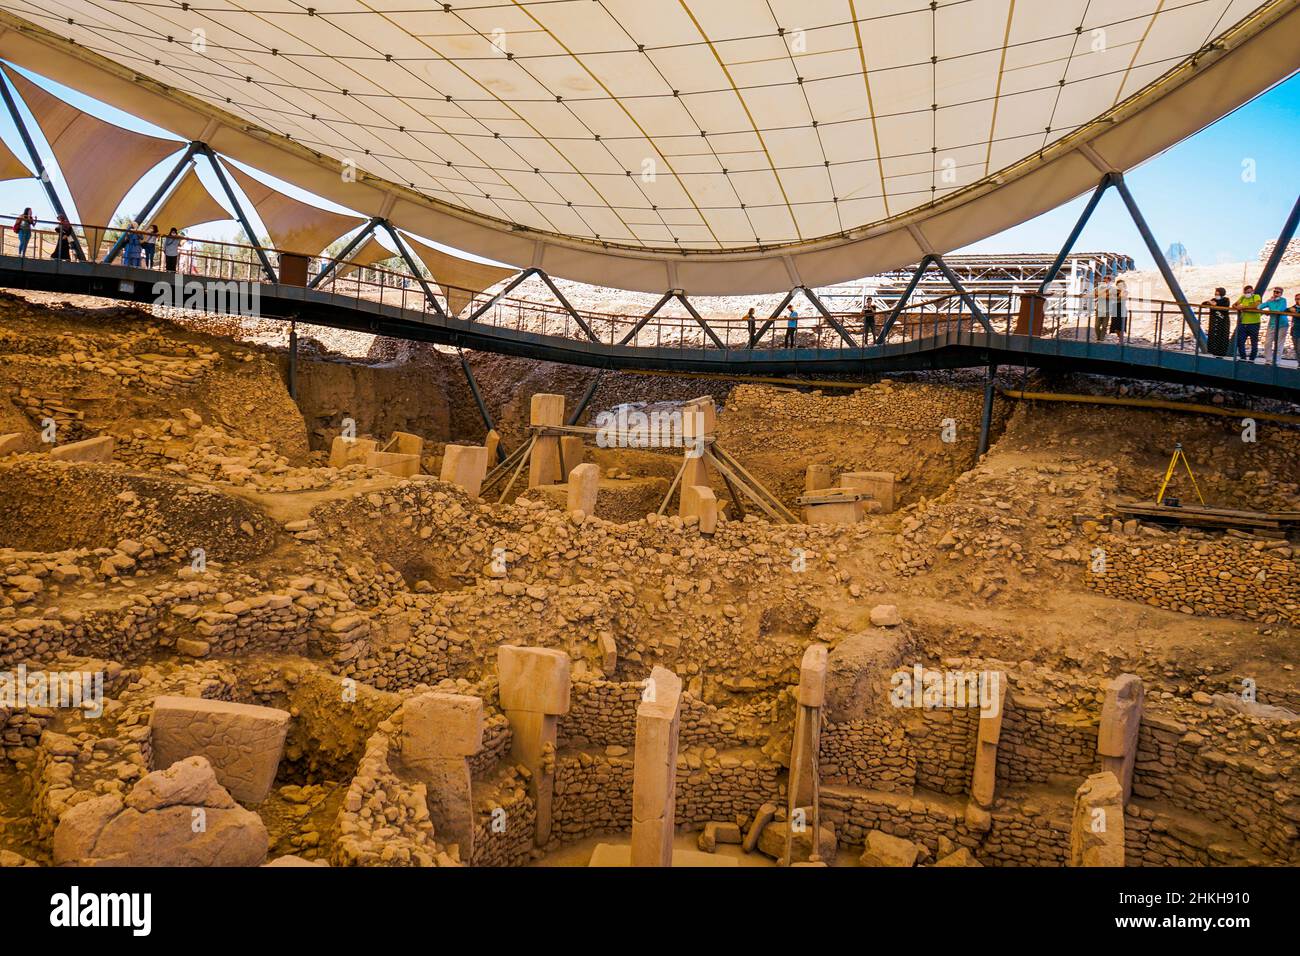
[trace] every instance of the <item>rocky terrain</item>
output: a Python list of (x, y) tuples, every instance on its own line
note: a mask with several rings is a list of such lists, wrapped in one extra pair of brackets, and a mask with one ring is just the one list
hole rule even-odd
[[(829, 648), (832, 672), (850, 675), (829, 694), (823, 742), (824, 822), (832, 862), (871, 865), (1061, 865), (1070, 855), (1070, 807), (1081, 781), (1094, 772), (1106, 682), (1126, 672), (1142, 678), (1147, 708), (1138, 745), (1128, 863), (1295, 863), (1300, 810), (1297, 552), (1286, 536), (1157, 527), (1121, 517), (1116, 502), (1153, 499), (1175, 441), (1186, 449), (1207, 502), (1226, 508), (1300, 510), (1300, 430), (1266, 418), (1247, 442), (1239, 418), (1115, 406), (996, 400), (991, 452), (979, 458), (980, 376), (937, 373), (815, 389), (613, 373), (603, 375), (586, 418), (627, 402), (675, 404), (708, 392), (718, 407), (717, 441), (792, 510), (810, 465), (895, 475), (897, 507), (850, 525), (777, 524), (739, 512), (719, 474), (709, 480), (723, 511), (715, 530), (603, 487), (593, 514), (565, 510), (534, 488), (500, 503), (438, 479), (448, 444), (479, 445), (486, 434), (453, 353), (378, 340), (304, 339), (295, 403), (282, 352), (256, 328), (165, 320), (141, 311), (0, 297), (0, 434), (18, 435), (0, 455), (0, 672), (102, 675), (103, 709), (0, 704), (0, 864), (339, 865), (456, 866), (561, 862), (600, 837), (616, 842), (630, 827), (635, 712), (652, 667), (668, 668), (683, 681), (676, 822), (702, 852), (774, 861), (786, 852), (788, 776), (803, 653), (814, 642)], [(965, 811), (979, 720), (894, 711), (863, 689), (911, 664), (1005, 672), (1011, 685), (996, 799), (983, 818)], [(504, 701), (498, 653), (503, 644), (560, 650), (571, 666), (571, 695), (544, 763), (554, 777), (551, 832), (539, 841), (535, 770), (511, 750), (521, 724)], [(477, 354), (470, 359), (505, 448), (525, 440), (532, 395), (562, 393), (572, 409), (595, 372)], [(177, 696), (222, 706), (222, 746), (160, 766), (161, 714)], [(423, 437), (422, 475), (401, 478), (375, 465), (330, 465), (331, 445), (346, 425), (382, 444), (397, 430)], [(428, 696), (482, 701), (480, 735), (463, 749), (429, 756), (414, 743)], [(604, 480), (664, 489), (680, 464), (680, 450), (587, 448)], [(265, 793), (251, 800), (227, 762), (234, 751), (255, 762), (273, 748)], [(112, 435), (111, 461), (56, 461), (50, 448)], [(1006, 389), (1101, 391), (1098, 381), (1026, 378), (1018, 371), (999, 380)], [(1119, 393), (1239, 406), (1245, 399), (1125, 383)], [(279, 745), (245, 742), (263, 711), (283, 712)], [(463, 778), (473, 795), (463, 820), (445, 806)], [(177, 820), (205, 819), (202, 838), (179, 837)]]

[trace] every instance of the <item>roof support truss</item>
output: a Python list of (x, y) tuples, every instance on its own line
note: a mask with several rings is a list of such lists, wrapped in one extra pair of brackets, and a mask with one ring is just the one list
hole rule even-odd
[(507, 295), (530, 277), (537, 276), (549, 289), (569, 316), (573, 319), (590, 341), (596, 342), (600, 341), (588, 323), (562, 293), (548, 274), (538, 267), (530, 267), (511, 279), (503, 289), (469, 315), (468, 321), (473, 322), (494, 306)]
[(328, 260), (325, 266), (308, 284), (309, 289), (317, 288), (331, 275), (345, 264), (349, 256), (360, 247), (366, 238), (374, 234), (375, 229), (379, 222), (378, 217), (372, 217), (360, 231), (355, 235), (338, 255)]
[[(186, 149), (179, 160), (165, 178), (163, 182), (142, 208), (140, 212), (132, 221), (136, 224), (142, 226), (150, 214), (155, 210), (192, 159), (198, 149), (198, 143), (191, 142)], [(128, 230), (123, 230), (102, 261), (106, 263), (112, 263), (126, 243)]]
[(428, 303), (436, 315), (441, 319), (446, 319), (447, 315), (438, 300), (415, 259), (402, 241), (398, 232), (386, 219), (377, 219), (373, 220), (376, 226), (383, 229), (390, 236), (403, 260), (414, 277), (420, 285)]
[(198, 152), (207, 157), (226, 196), (235, 211), (236, 217), (255, 251), (264, 272), (272, 284), (278, 284), (278, 278), (266, 252), (258, 240), (249, 220), (230, 183), (225, 171), (213, 150), (205, 143), (196, 143)]
[[(18, 131), (52, 207), (58, 216), (67, 218), (66, 210), (50, 178), (48, 171), (43, 162), (18, 109), (13, 93), (11, 93), (7, 79), (0, 77), (0, 92), (10, 115)], [(70, 247), (78, 261), (85, 261), (85, 256), (74, 231), (70, 239)]]
[(1255, 286), (1256, 291), (1263, 297), (1266, 288), (1271, 281), (1291, 240), (1294, 236), (1300, 223), (1300, 197), (1299, 195), (1281, 231), (1263, 271)]

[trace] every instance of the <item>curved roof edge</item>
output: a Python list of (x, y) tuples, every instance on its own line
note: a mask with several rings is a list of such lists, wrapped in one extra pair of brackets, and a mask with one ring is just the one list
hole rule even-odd
[(628, 249), (523, 229), (430, 199), (419, 192), (366, 174), (345, 182), (337, 161), (146, 77), (11, 14), (0, 13), (0, 57), (189, 139), (205, 141), (215, 150), (362, 214), (386, 217), (399, 227), (467, 252), (523, 268), (535, 266), (558, 278), (651, 293), (680, 288), (693, 295), (734, 295), (782, 292), (795, 285), (828, 285), (908, 265), (930, 251), (942, 253), (965, 246), (1051, 210), (1094, 187), (1103, 171), (1130, 169), (1207, 126), (1295, 72), (1300, 39), (1300, 0), (1285, 0), (1251, 16), (1214, 47), (1186, 61), (1096, 121), (1032, 157), (930, 205), (838, 237), (760, 250), (668, 253)]

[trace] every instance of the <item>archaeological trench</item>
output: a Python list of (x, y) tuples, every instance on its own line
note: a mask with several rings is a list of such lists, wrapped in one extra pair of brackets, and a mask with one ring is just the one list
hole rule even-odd
[[(996, 399), (989, 453), (978, 456), (984, 373), (932, 373), (819, 388), (605, 373), (578, 425), (621, 406), (689, 412), (718, 458), (684, 456), (682, 447), (603, 447), (587, 433), (562, 430), (596, 373), (495, 356), (469, 355), (496, 428), (489, 436), (454, 353), (380, 339), (361, 350), (305, 328), (292, 399), (285, 352), (248, 325), (176, 320), (93, 301), (3, 295), (0, 308), (0, 670), (9, 677), (0, 707), (0, 866), (123, 865), (206, 866), (1227, 866), (1296, 864), (1300, 818), (1297, 546), (1284, 532), (1200, 529), (1123, 518), (1115, 502), (1152, 500), (1176, 441), (1186, 449), (1207, 502), (1271, 512), (1300, 509), (1300, 431), (1261, 413), (1249, 442), (1239, 417), (1140, 406)], [(1006, 389), (1190, 401), (1230, 410), (1243, 397), (1013, 370), (997, 383)], [(91, 676), (103, 687), (97, 704), (31, 696)], [(486, 488), (499, 459), (532, 442), (529, 459)], [(798, 520), (773, 519), (772, 500)]]

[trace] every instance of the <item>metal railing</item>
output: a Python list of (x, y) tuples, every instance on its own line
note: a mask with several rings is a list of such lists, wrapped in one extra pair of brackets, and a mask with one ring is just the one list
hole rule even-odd
[[(810, 308), (803, 312), (792, 330), (786, 315), (705, 319), (728, 353), (737, 352), (736, 361), (752, 360), (755, 352), (774, 353), (792, 349), (865, 357), (883, 347), (969, 342), (1015, 350), (1044, 351), (1043, 344), (1029, 345), (1027, 339), (1118, 345), (1120, 362), (1132, 349), (1202, 355), (1238, 362), (1234, 329), (1230, 329), (1226, 351), (1210, 353), (1188, 327), (1178, 303), (1155, 299), (1127, 299), (1122, 335), (1111, 332), (1109, 319), (1099, 324), (1091, 296), (1059, 293), (1046, 297), (1041, 319), (1032, 330), (1019, 321), (1021, 294), (1001, 289), (963, 296), (956, 292), (907, 304), (883, 341), (876, 340), (893, 310), (887, 296), (877, 295), (878, 309), (870, 326), (860, 311), (829, 313), (852, 340), (851, 344), (823, 314)], [(584, 323), (599, 345), (659, 350), (717, 350), (717, 346), (691, 315), (658, 314), (647, 321), (643, 315), (591, 311), (515, 296), (494, 297), (485, 292), (436, 285), (437, 304), (449, 317), (463, 321), (482, 309), (473, 324), (542, 337), (558, 337), (590, 342)], [(364, 304), (395, 307), (429, 321), (441, 319), (412, 272), (380, 266), (351, 267), (345, 261), (319, 256), (309, 258), (308, 283), (324, 270), (331, 272), (316, 290)], [(253, 245), (183, 238), (175, 275), (259, 284), (268, 282)], [(1263, 312), (1259, 338), (1259, 360), (1295, 368), (1289, 335), (1278, 335), (1272, 355), (1263, 355), (1270, 314)], [(24, 254), (31, 259), (55, 258), (57, 236), (51, 229), (35, 228)], [(86, 235), (103, 237), (97, 252), (104, 254), (121, 228), (73, 226), (89, 254)], [(20, 237), (11, 227), (11, 216), (0, 231), (0, 256), (18, 256)], [(1245, 310), (1201, 304), (1192, 308), (1208, 334), (1213, 311), (1228, 317)], [(164, 235), (156, 235), (152, 266), (162, 281), (172, 275), (165, 270)], [(976, 303), (991, 327), (987, 330), (970, 308), (967, 299)], [(462, 306), (452, 315), (448, 294)], [(1300, 322), (1300, 314), (1290, 314), (1291, 323)], [(150, 263), (143, 260), (137, 268), (150, 269)]]

